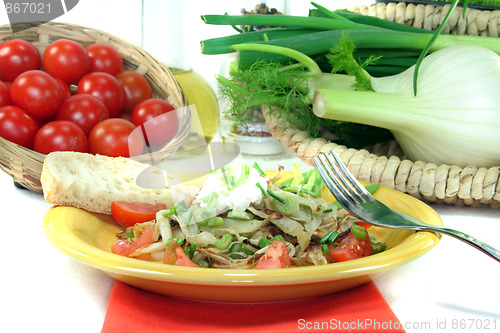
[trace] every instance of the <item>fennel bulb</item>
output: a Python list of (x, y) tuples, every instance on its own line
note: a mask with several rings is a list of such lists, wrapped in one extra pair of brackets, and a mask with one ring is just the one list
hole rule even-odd
[(391, 131), (407, 157), (413, 160), (420, 160), (437, 164), (448, 164), (462, 166), (478, 166), (488, 167), (500, 165), (500, 56), (494, 52), (478, 46), (460, 45), (442, 49), (427, 56), (423, 61), (419, 70), (418, 83), (418, 94), (414, 96), (413, 83), (414, 66), (397, 75), (371, 79), (373, 91), (351, 91), (328, 89), (318, 89), (315, 93), (313, 104), (313, 112), (319, 117), (365, 124), (385, 128)]

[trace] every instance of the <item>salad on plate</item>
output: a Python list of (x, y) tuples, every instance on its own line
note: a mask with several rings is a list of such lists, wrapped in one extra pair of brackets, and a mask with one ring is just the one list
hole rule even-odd
[[(283, 268), (328, 264), (365, 257), (385, 250), (385, 243), (377, 241), (369, 232), (370, 225), (349, 214), (337, 202), (329, 203), (320, 195), (325, 185), (315, 169), (302, 173), (296, 164), (292, 179), (287, 177), (283, 167), (279, 167), (277, 172), (270, 174), (263, 172), (255, 162), (252, 166), (244, 165), (228, 166), (214, 171), (208, 176), (200, 189), (192, 187), (183, 198), (170, 207), (160, 204), (129, 203), (121, 201), (113, 202), (111, 209), (113, 217), (122, 227), (122, 232), (117, 235), (117, 240), (112, 246), (111, 251), (116, 254), (144, 260), (160, 261), (164, 264), (208, 268), (235, 268), (258, 269)], [(373, 193), (379, 185), (367, 185), (367, 189)]]

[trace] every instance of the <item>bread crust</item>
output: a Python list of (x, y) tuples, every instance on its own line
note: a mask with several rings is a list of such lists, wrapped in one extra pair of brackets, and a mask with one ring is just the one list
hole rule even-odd
[(48, 204), (71, 206), (102, 214), (111, 214), (111, 201), (123, 201), (132, 202), (137, 201), (151, 203), (163, 203), (168, 206), (172, 205), (172, 197), (170, 189), (147, 189), (136, 185), (136, 178), (148, 165), (123, 157), (112, 157), (73, 152), (54, 152), (46, 155), (42, 169), (41, 180), (44, 198)]

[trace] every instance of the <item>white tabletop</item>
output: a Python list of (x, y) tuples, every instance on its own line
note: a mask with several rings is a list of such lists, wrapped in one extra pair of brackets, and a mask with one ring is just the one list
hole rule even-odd
[[(1, 277), (3, 289), (1, 298), (4, 309), (0, 314), (1, 332), (51, 332), (55, 333), (78, 332), (93, 333), (101, 330), (113, 279), (98, 270), (78, 262), (54, 248), (46, 239), (42, 230), (42, 220), (50, 205), (45, 202), (42, 195), (16, 188), (10, 176), (0, 172), (0, 198), (1, 208), (3, 268)], [(374, 280), (397, 316), (408, 332), (500, 332), (500, 308), (499, 304), (500, 290), (500, 264), (477, 250), (453, 238), (444, 236), (439, 244), (423, 257), (383, 274)], [(432, 206), (441, 216), (445, 225), (473, 235), (492, 245), (500, 247), (498, 236), (500, 232), (500, 213), (499, 209), (444, 206)], [(307, 167), (293, 155), (288, 154), (284, 156), (256, 159), (263, 169), (274, 169), (279, 163), (291, 171), (291, 162), (298, 162), (300, 166)], [(249, 161), (254, 161), (255, 157), (245, 157)]]

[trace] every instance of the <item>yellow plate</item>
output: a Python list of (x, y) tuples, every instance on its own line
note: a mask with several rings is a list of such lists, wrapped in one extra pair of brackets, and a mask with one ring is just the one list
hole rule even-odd
[[(387, 242), (388, 249), (382, 253), (350, 261), (317, 266), (266, 270), (193, 268), (169, 265), (125, 257), (111, 253), (110, 249), (120, 229), (110, 216), (91, 213), (77, 208), (60, 206), (49, 209), (44, 219), (44, 232), (49, 241), (60, 250), (86, 264), (101, 270), (112, 277), (130, 285), (146, 290), (170, 296), (199, 300), (229, 302), (264, 302), (294, 300), (324, 295), (345, 290), (365, 283), (376, 275), (409, 262), (423, 255), (438, 243), (439, 237), (432, 233), (371, 227), (369, 230), (378, 240)], [(431, 208), (417, 199), (391, 189), (380, 187), (376, 193), (376, 197), (391, 207), (433, 225), (443, 225), (440, 216)], [(331, 195), (325, 187), (322, 195), (325, 199), (334, 201)]]

